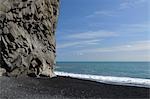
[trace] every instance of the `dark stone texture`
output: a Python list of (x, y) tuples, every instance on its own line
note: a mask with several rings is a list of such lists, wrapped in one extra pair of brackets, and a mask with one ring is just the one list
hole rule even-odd
[(7, 75), (11, 76), (15, 76), (30, 74), (34, 74), (37, 76), (43, 74), (41, 75), (53, 76), (53, 67), (55, 64), (55, 56), (56, 51), (55, 32), (57, 20), (59, 9), (59, 0), (0, 0), (0, 51), (1, 49), (0, 60), (1, 61), (0, 68), (6, 69)]

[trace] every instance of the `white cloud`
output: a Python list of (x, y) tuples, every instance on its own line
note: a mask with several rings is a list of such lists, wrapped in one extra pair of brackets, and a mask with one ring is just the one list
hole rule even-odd
[[(120, 10), (130, 8), (136, 7), (140, 5), (141, 5), (146, 2), (149, 3), (148, 1), (150, 0), (124, 0), (122, 1), (124, 2), (120, 3), (119, 8)], [(118, 11), (119, 10), (114, 9), (116, 10), (104, 10), (96, 11), (86, 16), (86, 18), (92, 18), (102, 16), (111, 16), (109, 17), (115, 16), (119, 16), (117, 15)]]
[(124, 24), (125, 26), (133, 28), (148, 28), (148, 24)]
[(126, 51), (142, 51), (146, 50), (149, 51), (150, 49), (150, 40), (148, 41), (139, 41), (131, 42), (125, 45), (115, 46), (111, 47), (97, 48), (99, 47), (90, 49), (84, 49), (80, 50), (81, 54), (82, 52), (87, 53), (92, 53), (107, 52), (111, 52)]
[(90, 18), (99, 16), (103, 15), (101, 16), (116, 16), (115, 12), (111, 11), (106, 11), (102, 10), (104, 11), (95, 11), (95, 12), (91, 14), (86, 16), (88, 18)]
[[(73, 33), (69, 35), (65, 36), (65, 38), (62, 38), (66, 41), (63, 43), (59, 42), (57, 46), (57, 48), (66, 48), (74, 46), (76, 48), (80, 48), (88, 46), (88, 47), (91, 46), (95, 46), (99, 44), (99, 41), (103, 40), (107, 40), (107, 38), (112, 37), (125, 36), (123, 35), (130, 36), (134, 36), (136, 37), (136, 33), (144, 32), (147, 33), (148, 29), (148, 25), (146, 24), (123, 24), (115, 30), (113, 31), (115, 32), (107, 30), (90, 31), (79, 33)], [(101, 52), (109, 52), (116, 50), (116, 51), (119, 50), (119, 46), (118, 48), (116, 47), (111, 47), (113, 48), (108, 49), (110, 48), (94, 49), (94, 50), (92, 49), (94, 53), (95, 50)], [(126, 48), (124, 49), (127, 50), (127, 48), (134, 50), (135, 49), (141, 49), (139, 48), (132, 48), (133, 44), (129, 44), (125, 46), (121, 46), (122, 48)], [(123, 49), (120, 49), (121, 52)], [(148, 47), (144, 47), (142, 48), (146, 48)], [(133, 34), (134, 32), (135, 34)]]
[(67, 38), (72, 39), (91, 39), (100, 38), (113, 37), (111, 36), (115, 37), (113, 36), (118, 36), (118, 34), (114, 32), (102, 30), (98, 30), (100, 31), (91, 31), (80, 33), (75, 33), (71, 35), (68, 35)]
[(62, 39), (65, 39), (65, 42), (63, 43), (59, 42), (57, 45), (58, 50), (59, 49), (62, 48), (66, 48), (74, 46), (76, 48), (81, 47), (79, 48), (84, 47), (85, 47), (89, 46), (87, 47), (94, 45), (100, 44), (100, 40), (101, 42), (102, 40), (107, 38), (108, 37), (113, 37), (118, 36), (117, 33), (103, 30), (98, 30), (100, 31), (91, 31), (80, 33), (74, 33), (66, 36)]
[(120, 4), (120, 9), (125, 9), (135, 7), (142, 4), (143, 3), (149, 0), (125, 0), (124, 2)]
[(131, 33), (129, 34), (138, 33), (142, 32), (143, 33), (144, 32), (148, 34), (149, 30), (149, 24), (145, 24), (147, 23), (143, 24), (123, 24), (119, 26), (121, 27), (117, 30), (116, 31), (124, 33), (129, 33), (127, 34)]
[(104, 39), (110, 37), (117, 37), (123, 34), (128, 35), (130, 34), (131, 36), (134, 32), (135, 33), (134, 35), (136, 36), (135, 34), (137, 33), (144, 32), (148, 34), (149, 30), (149, 24), (144, 23), (142, 24), (122, 24), (118, 27), (116, 29), (109, 31), (111, 30), (102, 30), (94, 31), (90, 31), (79, 33), (73, 33), (69, 35), (66, 36), (65, 39), (77, 39), (75, 40), (79, 39), (84, 40), (91, 39), (89, 40), (94, 39)]
[[(142, 32), (143, 33), (144, 32), (148, 34), (148, 33), (150, 30), (149, 31), (150, 24), (146, 23), (143, 23), (139, 24), (120, 24), (116, 29), (115, 26), (113, 31), (112, 32), (113, 34), (114, 32), (116, 36), (122, 34), (122, 33), (127, 34), (139, 33)], [(104, 24), (94, 23), (96, 24), (92, 23), (94, 24), (90, 25), (91, 27), (95, 26), (94, 27), (100, 28), (101, 25), (105, 25)], [(109, 31), (110, 33), (110, 30), (103, 30), (105, 31)]]
[(73, 46), (79, 47), (78, 46), (92, 45), (98, 44), (99, 41), (102, 41), (100, 40), (95, 40), (97, 39), (93, 40), (89, 40), (79, 41), (74, 42), (76, 41), (72, 42), (69, 42), (61, 44), (58, 44), (57, 48), (60, 49), (61, 48), (65, 48)]
[[(140, 5), (141, 5), (146, 2), (149, 3), (148, 1), (150, 0), (121, 0), (124, 2), (120, 3), (119, 8), (120, 10), (130, 8), (136, 7)], [(86, 18), (92, 18), (102, 16), (112, 16), (110, 17), (115, 16), (119, 16), (117, 15), (118, 11), (119, 10), (114, 9), (116, 10), (105, 10), (95, 11), (92, 13), (86, 16)]]

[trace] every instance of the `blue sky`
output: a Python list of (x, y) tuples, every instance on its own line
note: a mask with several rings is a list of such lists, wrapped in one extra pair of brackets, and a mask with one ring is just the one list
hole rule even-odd
[(61, 2), (60, 9), (60, 13), (57, 28), (56, 34), (57, 48), (57, 61), (148, 61), (150, 58), (149, 49), (150, 51), (150, 42), (149, 29), (148, 29), (150, 21), (148, 17), (148, 10), (149, 0), (60, 0)]

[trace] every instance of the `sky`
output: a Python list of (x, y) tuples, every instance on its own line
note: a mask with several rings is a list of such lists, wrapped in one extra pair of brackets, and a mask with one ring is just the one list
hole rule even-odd
[(60, 10), (57, 27), (56, 34), (56, 39), (57, 49), (56, 60), (59, 61), (150, 61), (150, 36), (148, 27), (150, 26), (150, 20), (148, 16), (150, 17), (148, 11), (148, 5), (150, 5), (150, 0), (61, 0), (60, 6)]

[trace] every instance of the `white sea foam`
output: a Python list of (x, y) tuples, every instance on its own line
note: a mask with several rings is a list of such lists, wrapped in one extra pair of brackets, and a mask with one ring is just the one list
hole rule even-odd
[(121, 77), (107, 76), (92, 75), (86, 74), (79, 74), (71, 73), (63, 72), (55, 71), (55, 74), (61, 76), (68, 76), (73, 78), (77, 78), (89, 80), (100, 82), (111, 84), (121, 85), (136, 86), (142, 87), (146, 87), (150, 88), (150, 79), (135, 78), (125, 77)]

